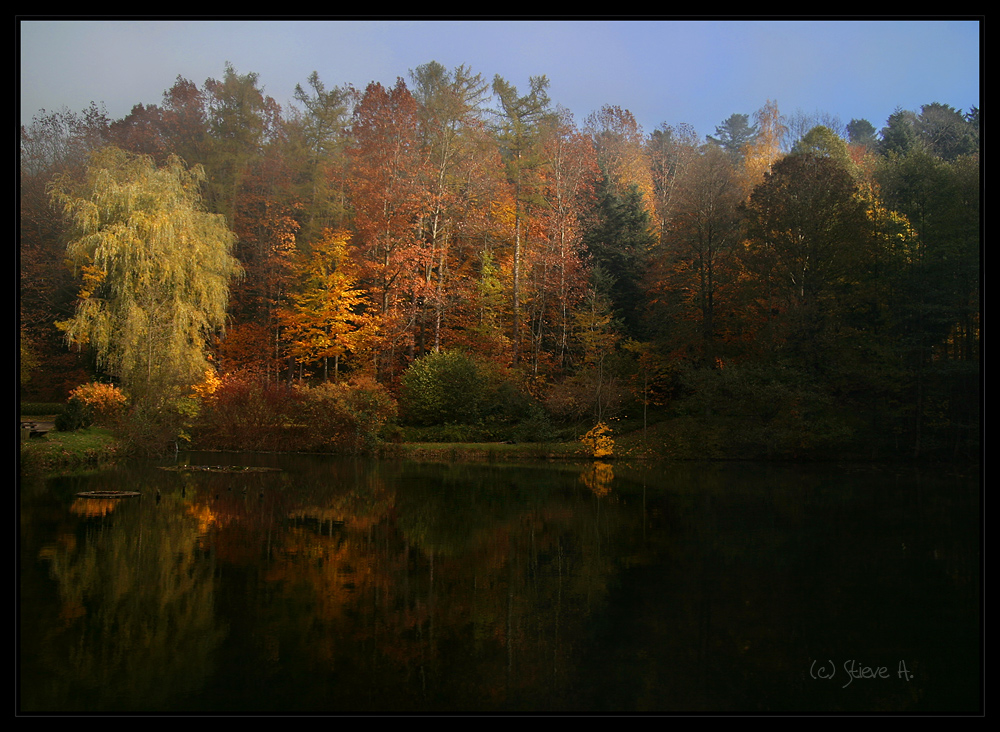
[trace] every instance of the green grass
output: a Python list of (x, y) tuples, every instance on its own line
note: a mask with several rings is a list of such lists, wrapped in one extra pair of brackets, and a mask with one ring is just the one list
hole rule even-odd
[(44, 437), (36, 438), (21, 437), (20, 450), (21, 468), (22, 472), (58, 473), (89, 467), (94, 467), (114, 458), (116, 453), (116, 442), (110, 430), (98, 427), (69, 432), (49, 431)]

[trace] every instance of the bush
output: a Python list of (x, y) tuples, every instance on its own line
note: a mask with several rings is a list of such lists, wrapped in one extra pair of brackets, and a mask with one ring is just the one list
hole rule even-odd
[(94, 422), (106, 426), (116, 420), (123, 412), (127, 403), (126, 396), (112, 384), (96, 383), (90, 383), (79, 386), (70, 393), (69, 402), (77, 401), (86, 406), (93, 416)]
[(778, 366), (730, 366), (720, 369), (691, 371), (682, 380), (689, 393), (677, 403), (679, 415), (693, 417), (715, 434), (710, 441), (722, 444), (730, 457), (801, 457), (820, 450), (834, 449), (847, 443), (851, 436), (851, 431), (831, 398), (808, 380), (804, 373)]
[(396, 416), (396, 403), (381, 385), (370, 379), (363, 378), (341, 383), (324, 383), (315, 387), (298, 387), (296, 391), (301, 404), (302, 415), (306, 420), (306, 447), (310, 449), (339, 452), (357, 453), (370, 452), (379, 444), (385, 431), (393, 424)]
[(411, 364), (402, 377), (401, 411), (404, 420), (411, 425), (475, 425), (491, 430), (525, 421), (539, 422), (541, 410), (518, 382), (516, 374), (495, 364), (458, 351), (443, 351), (426, 355)]
[(442, 351), (425, 355), (411, 364), (402, 377), (402, 398), (404, 418), (411, 423), (420, 425), (453, 424), (469, 424), (479, 419), (479, 405), (486, 382), (472, 357), (458, 351)]
[(599, 422), (581, 438), (581, 440), (591, 455), (595, 458), (606, 458), (613, 456), (614, 442), (611, 436), (611, 429), (604, 422)]
[(56, 430), (62, 432), (68, 432), (86, 428), (90, 426), (93, 422), (93, 416), (89, 408), (81, 402), (76, 400), (69, 400), (62, 412), (56, 416), (55, 425)]
[(276, 450), (285, 448), (290, 443), (287, 425), (293, 414), (298, 398), (296, 392), (283, 385), (273, 384), (253, 377), (235, 376), (225, 376), (212, 392), (204, 396), (204, 406), (198, 431), (199, 442), (213, 449), (250, 450)]
[(95, 382), (78, 386), (70, 392), (65, 409), (57, 417), (55, 425), (58, 431), (71, 431), (88, 427), (92, 424), (97, 424), (107, 426), (115, 422), (124, 412), (127, 400), (124, 394), (113, 385)]

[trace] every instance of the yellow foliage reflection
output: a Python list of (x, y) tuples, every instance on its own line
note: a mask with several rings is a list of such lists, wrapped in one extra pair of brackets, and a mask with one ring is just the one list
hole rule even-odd
[(186, 508), (187, 515), (193, 518), (197, 521), (197, 534), (199, 547), (203, 549), (208, 546), (207, 536), (211, 528), (219, 523), (219, 519), (216, 513), (211, 506), (201, 503), (189, 504)]
[(70, 511), (77, 515), (85, 517), (102, 517), (114, 511), (121, 503), (122, 499), (110, 499), (78, 498), (70, 505)]
[(598, 461), (594, 463), (586, 470), (581, 474), (581, 479), (584, 483), (596, 496), (601, 497), (608, 495), (610, 492), (610, 486), (614, 478), (613, 470), (611, 465), (607, 463)]

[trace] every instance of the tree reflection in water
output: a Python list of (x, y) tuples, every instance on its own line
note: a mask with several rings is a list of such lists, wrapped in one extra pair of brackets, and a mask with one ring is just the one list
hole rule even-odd
[[(969, 701), (948, 685), (871, 688), (848, 697), (805, 683), (798, 659), (836, 651), (910, 655), (932, 681), (944, 681), (928, 667), (942, 659), (942, 642), (903, 643), (909, 638), (952, 637), (963, 657), (975, 651), (978, 588), (959, 579), (977, 575), (978, 553), (967, 529), (978, 514), (978, 502), (965, 497), (943, 514), (936, 487), (921, 494), (935, 510), (920, 514), (909, 491), (886, 492), (884, 484), (766, 470), (748, 476), (723, 467), (655, 469), (603, 462), (523, 466), (419, 464), (311, 457), (256, 456), (284, 467), (282, 472), (242, 476), (140, 470), (126, 477), (144, 496), (107, 512), (73, 509), (73, 488), (54, 482), (22, 506), (23, 552), (39, 559), (25, 571), (22, 637), (33, 653), (22, 657), (22, 706), (27, 710), (94, 711), (600, 711), (911, 710)], [(932, 593), (939, 607), (932, 621), (913, 609)], [(88, 487), (126, 483), (119, 472), (92, 479)], [(879, 591), (879, 584), (907, 594), (903, 607)], [(910, 558), (892, 553), (897, 538), (911, 548)], [(933, 551), (911, 560), (935, 536)], [(54, 505), (62, 494), (70, 511)]]

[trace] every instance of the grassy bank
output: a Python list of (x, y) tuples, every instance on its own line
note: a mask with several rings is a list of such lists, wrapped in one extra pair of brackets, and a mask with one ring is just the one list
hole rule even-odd
[(517, 443), (519, 444), (501, 443), (422, 443), (410, 442), (383, 445), (379, 452), (379, 457), (399, 459), (429, 461), (468, 461), (491, 462), (530, 460), (546, 460), (585, 459), (586, 455), (582, 445), (578, 442)]
[(21, 470), (23, 474), (33, 473), (46, 474), (65, 472), (86, 468), (92, 468), (113, 460), (117, 454), (117, 444), (110, 430), (98, 427), (68, 432), (49, 431), (44, 437), (36, 438), (21, 437), (20, 448)]

